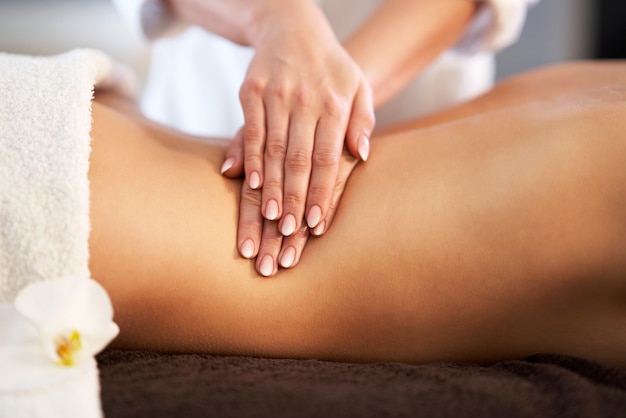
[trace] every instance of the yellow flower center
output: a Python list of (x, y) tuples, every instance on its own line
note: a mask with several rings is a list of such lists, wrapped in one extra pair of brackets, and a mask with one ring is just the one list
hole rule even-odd
[(74, 356), (76, 352), (82, 348), (80, 333), (74, 329), (69, 337), (65, 336), (61, 336), (55, 339), (55, 345), (56, 349), (55, 351), (59, 359), (59, 364), (66, 366), (70, 366), (74, 365)]

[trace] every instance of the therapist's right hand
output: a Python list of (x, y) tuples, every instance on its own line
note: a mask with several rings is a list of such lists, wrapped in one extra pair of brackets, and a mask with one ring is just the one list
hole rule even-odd
[[(369, 154), (369, 139), (375, 124), (371, 89), (361, 70), (338, 41), (321, 10), (311, 0), (269, 0), (260, 4), (266, 4), (266, 10), (259, 14), (252, 32), (256, 35), (252, 41), (256, 50), (240, 92), (240, 97), (245, 119), (243, 131), (243, 165), (246, 181), (251, 189), (261, 189), (261, 212), (266, 220), (279, 220), (279, 230), (285, 237), (307, 225), (319, 235), (325, 233), (330, 224), (327, 220), (333, 192), (338, 176), (340, 158), (345, 145), (355, 157), (365, 161)], [(232, 168), (223, 171), (230, 177), (242, 174), (233, 170), (234, 158), (242, 152), (231, 148), (223, 166)]]

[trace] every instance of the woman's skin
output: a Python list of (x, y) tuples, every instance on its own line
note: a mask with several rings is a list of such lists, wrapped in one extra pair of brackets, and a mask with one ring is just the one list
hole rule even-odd
[(440, 361), (486, 362), (521, 357), (538, 352), (558, 352), (626, 366), (626, 195), (626, 72), (623, 64), (576, 64), (533, 73), (511, 80), (481, 99), (422, 122), (426, 126), (376, 138), (369, 163), (354, 168), (332, 226), (322, 239), (310, 239), (298, 266), (268, 279), (257, 276), (253, 264), (237, 255), (236, 237), (241, 181), (227, 180), (218, 173), (224, 152), (223, 144), (201, 144), (117, 110), (97, 98), (93, 105), (91, 171), (91, 273), (109, 291), (121, 331), (116, 347), (183, 352), (187, 351), (354, 361), (398, 361), (417, 363)]

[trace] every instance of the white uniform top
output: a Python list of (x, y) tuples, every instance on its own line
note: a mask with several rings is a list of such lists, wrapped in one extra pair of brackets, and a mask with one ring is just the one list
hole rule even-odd
[[(153, 41), (151, 64), (141, 103), (142, 110), (149, 118), (196, 135), (231, 137), (244, 123), (238, 93), (254, 53), (252, 48), (240, 46), (197, 27), (184, 26), (169, 16), (159, 0), (113, 0), (120, 13), (135, 32), (145, 39)], [(516, 41), (522, 29), (528, 5), (539, 0), (475, 0), (482, 4), (458, 45), (440, 56), (400, 93), (376, 112), (377, 127), (429, 113), (454, 103), (476, 96), (492, 86), (495, 76), (494, 52)], [(323, 10), (339, 39), (344, 39), (362, 23), (383, 0), (316, 0)]]

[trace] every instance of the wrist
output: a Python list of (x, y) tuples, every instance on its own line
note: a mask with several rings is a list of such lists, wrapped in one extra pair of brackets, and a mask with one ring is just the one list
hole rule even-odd
[(265, 2), (248, 0), (160, 0), (165, 3), (171, 14), (178, 20), (188, 24), (197, 26), (230, 40), (235, 43), (247, 46), (251, 45), (250, 41), (252, 37), (249, 28), (259, 6), (251, 7), (251, 5)]
[(263, 44), (263, 41), (269, 33), (280, 33), (280, 36), (291, 36), (295, 31), (300, 30), (310, 22), (319, 22), (321, 17), (325, 22), (325, 16), (317, 4), (310, 0), (268, 0), (266, 1), (253, 1), (255, 7), (249, 7), (243, 23), (242, 21), (242, 34), (250, 46), (255, 46)]

